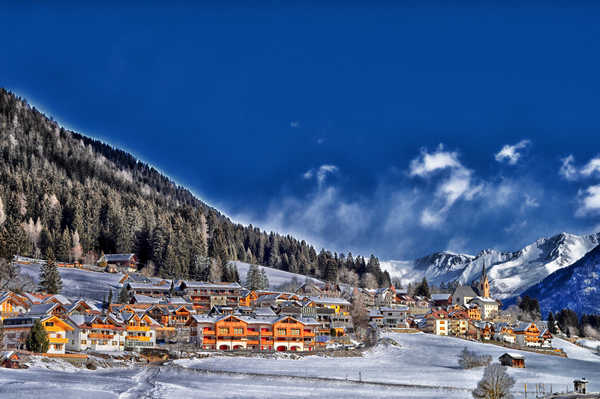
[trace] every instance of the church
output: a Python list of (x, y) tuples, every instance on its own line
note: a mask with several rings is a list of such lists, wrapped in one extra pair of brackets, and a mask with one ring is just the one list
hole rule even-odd
[(469, 305), (477, 305), (481, 311), (481, 315), (483, 319), (490, 319), (497, 315), (499, 310), (499, 303), (490, 296), (490, 287), (489, 278), (487, 274), (485, 264), (483, 266), (481, 278), (478, 283), (474, 287), (464, 286), (458, 286), (453, 294), (453, 303), (464, 306)]

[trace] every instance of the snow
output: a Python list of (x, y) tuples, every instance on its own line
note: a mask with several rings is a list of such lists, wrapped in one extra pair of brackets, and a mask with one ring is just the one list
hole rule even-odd
[[(96, 272), (74, 268), (67, 268), (59, 267), (58, 269), (62, 279), (63, 287), (61, 294), (71, 298), (88, 298), (101, 301), (107, 296), (109, 288), (117, 292), (120, 288), (119, 280), (124, 276), (120, 273), (114, 273)], [(37, 284), (39, 277), (39, 265), (32, 264), (30, 265), (21, 265), (21, 271), (26, 274), (30, 275)]]
[[(290, 282), (295, 277), (300, 285), (301, 284), (304, 283), (308, 276), (293, 273), (264, 266), (256, 265), (260, 268), (263, 268), (265, 271), (269, 280), (270, 287), (272, 288)], [(237, 266), (239, 275), (243, 284), (246, 280), (246, 276), (249, 269), (251, 265), (247, 263), (238, 261), (232, 261)], [(317, 283), (322, 285), (321, 281), (314, 278), (308, 278), (309, 280)]]
[(381, 261), (382, 268), (388, 271), (392, 277), (400, 278), (403, 284), (412, 281), (417, 281), (425, 277), (434, 284), (446, 283), (457, 280), (462, 284), (468, 284), (480, 278), (484, 264), (490, 279), (490, 287), (492, 295), (500, 299), (510, 298), (520, 294), (530, 287), (538, 283), (551, 274), (572, 264), (583, 257), (600, 243), (600, 234), (581, 236), (566, 233), (562, 233), (552, 237), (540, 239), (516, 252), (501, 252), (493, 249), (481, 251), (477, 256), (444, 252), (434, 254), (412, 261)]
[[(491, 355), (494, 362), (507, 350), (499, 346), (425, 334), (395, 334), (384, 334), (397, 342), (399, 346), (381, 344), (366, 352), (363, 357), (293, 356), (284, 353), (266, 357), (251, 356), (243, 357), (216, 355), (207, 358), (179, 360), (161, 367), (141, 367), (91, 370), (79, 369), (54, 362), (52, 367), (34, 362), (31, 369), (23, 370), (0, 369), (0, 397), (23, 398), (56, 397), (65, 399), (85, 397), (89, 399), (104, 398), (171, 398), (175, 397), (198, 398), (260, 398), (323, 397), (365, 398), (371, 397), (434, 398), (471, 398), (470, 391), (483, 374), (483, 368), (465, 370), (458, 368), (457, 357), (464, 347), (479, 353)], [(569, 358), (510, 350), (525, 357), (526, 369), (507, 369), (516, 380), (515, 392), (522, 391), (524, 382), (531, 386), (537, 383), (552, 384), (554, 391), (572, 388), (572, 379), (584, 377), (590, 381), (589, 390), (600, 391), (600, 357), (592, 351), (556, 338), (555, 344), (567, 352)], [(358, 380), (359, 371), (366, 385), (347, 380)], [(439, 388), (418, 387), (414, 385), (431, 385)], [(438, 386), (458, 388), (453, 390), (445, 389)], [(381, 385), (368, 383), (380, 381)], [(393, 386), (402, 383), (409, 386)]]
[[(371, 350), (363, 357), (341, 358), (333, 357), (307, 356), (296, 360), (248, 357), (244, 358), (218, 356), (203, 359), (176, 361), (180, 365), (193, 368), (241, 372), (255, 372), (293, 376), (328, 377), (344, 379), (348, 377), (356, 379), (361, 371), (363, 380), (367, 381), (446, 386), (470, 389), (474, 388), (483, 374), (483, 367), (464, 371), (458, 367), (457, 360), (459, 354), (465, 346), (470, 350), (483, 354), (491, 355), (494, 362), (508, 350), (499, 346), (468, 341), (456, 338), (419, 333), (420, 334), (388, 334), (387, 336), (399, 343), (400, 347), (380, 345)], [(600, 391), (600, 357), (588, 350), (558, 339), (558, 346), (563, 347), (572, 358), (567, 359), (556, 356), (520, 351), (515, 352), (525, 357), (526, 369), (509, 369), (509, 373), (517, 380), (516, 389), (522, 390), (524, 383), (530, 384), (543, 383), (564, 390), (567, 385), (571, 388), (573, 379), (584, 377), (591, 381), (589, 388), (593, 391)]]

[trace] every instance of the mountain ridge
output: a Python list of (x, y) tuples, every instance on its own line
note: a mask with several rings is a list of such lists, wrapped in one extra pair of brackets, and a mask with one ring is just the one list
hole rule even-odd
[(509, 298), (519, 294), (557, 270), (568, 266), (580, 259), (589, 251), (600, 243), (600, 233), (585, 235), (579, 235), (563, 232), (552, 236), (541, 238), (517, 251), (499, 251), (495, 249), (487, 249), (480, 251), (477, 255), (461, 254), (454, 254), (447, 252), (438, 252), (428, 256), (420, 258), (415, 261), (403, 261), (382, 262), (383, 266), (389, 271), (392, 277), (405, 277), (410, 269), (415, 271), (415, 278), (425, 277), (434, 284), (449, 283), (469, 284), (478, 280), (485, 264), (490, 281), (492, 294), (501, 299)]

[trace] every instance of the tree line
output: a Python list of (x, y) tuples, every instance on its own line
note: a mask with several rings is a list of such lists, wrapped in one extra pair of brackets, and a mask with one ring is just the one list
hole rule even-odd
[(382, 270), (375, 255), (368, 258), (316, 249), (303, 240), (234, 223), (215, 209), (207, 205), (150, 166), (123, 151), (75, 132), (68, 131), (10, 92), (0, 88), (0, 256), (9, 259), (15, 254), (40, 258), (51, 250), (58, 262), (80, 261), (93, 264), (102, 253), (136, 253), (141, 264), (151, 274), (167, 278), (191, 278), (216, 281), (239, 280), (229, 261), (235, 260), (262, 265), (331, 281), (338, 281), (370, 288), (390, 285), (390, 275)]

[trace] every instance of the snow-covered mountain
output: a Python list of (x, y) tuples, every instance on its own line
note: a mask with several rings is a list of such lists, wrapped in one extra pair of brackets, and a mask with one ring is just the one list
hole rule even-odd
[[(586, 313), (600, 313), (600, 246), (598, 246), (572, 265), (561, 269), (549, 275), (539, 283), (529, 288), (523, 294), (539, 300), (543, 316), (549, 311), (555, 312), (565, 308), (570, 308), (579, 314)], [(512, 303), (516, 301), (514, 297), (507, 302)]]
[(405, 281), (414, 281), (420, 279), (424, 276), (435, 284), (447, 283), (457, 281), (463, 284), (468, 284), (480, 278), (484, 264), (488, 272), (492, 295), (502, 299), (518, 295), (529, 287), (539, 282), (552, 273), (572, 264), (581, 258), (600, 243), (600, 233), (582, 236), (566, 233), (562, 233), (549, 238), (542, 238), (518, 251), (514, 252), (503, 252), (493, 249), (484, 250), (475, 256), (464, 254), (456, 254), (448, 252), (440, 252), (412, 261), (392, 261), (382, 262), (382, 266), (389, 272), (392, 277), (398, 277)]

